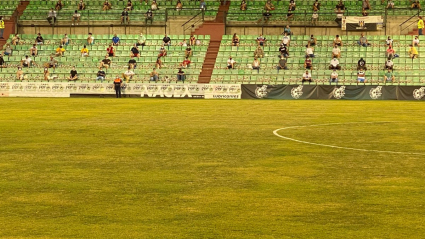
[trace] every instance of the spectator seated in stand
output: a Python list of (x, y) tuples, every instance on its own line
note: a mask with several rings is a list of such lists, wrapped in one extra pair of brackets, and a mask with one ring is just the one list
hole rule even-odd
[(118, 34), (114, 34), (114, 37), (112, 39), (112, 45), (114, 46), (118, 46), (120, 43), (120, 38), (116, 35)]
[(11, 56), (12, 54), (12, 49), (9, 43), (7, 43), (4, 50), (3, 54), (6, 56)]
[(140, 57), (140, 53), (138, 48), (136, 43), (131, 49), (130, 57), (138, 57), (138, 58)]
[(419, 10), (421, 9), (421, 5), (419, 0), (412, 0), (411, 3), (411, 9), (419, 9)]
[(2, 54), (0, 54), (0, 68), (6, 68), (7, 67), (6, 62), (5, 62)]
[(179, 70), (177, 74), (177, 81), (182, 81), (184, 84), (184, 82), (186, 78), (184, 71), (183, 72), (181, 68), (179, 68)]
[(312, 64), (312, 60), (308, 57), (310, 56), (306, 56), (306, 58), (304, 64), (304, 68), (307, 69), (311, 70), (313, 69)]
[(262, 36), (264, 35), (260, 34), (258, 38), (257, 36), (256, 42), (257, 40), (257, 45), (260, 46), (264, 46), (265, 42), (266, 42), (266, 38)]
[(314, 52), (312, 47), (308, 45), (305, 52), (305, 56), (307, 57), (307, 56), (311, 58), (314, 58), (315, 57)]
[(283, 54), (281, 57), (280, 55), (280, 59), (277, 67), (278, 72), (280, 72), (278, 71), (282, 69), (286, 70), (288, 69), (287, 66), (287, 62), (286, 58), (284, 58)]
[(290, 38), (287, 32), (284, 32), (284, 36), (282, 38), (282, 44), (285, 46), (290, 46)]
[(185, 68), (189, 67), (191, 62), (187, 56), (185, 59), (180, 65), (181, 68)]
[(359, 41), (357, 41), (358, 45), (365, 47), (370, 46), (370, 44), (369, 44), (367, 39), (362, 32), (360, 39), (359, 37)]
[(388, 59), (385, 64), (385, 69), (392, 70), (393, 70), (393, 66), (394, 64), (391, 59)]
[(409, 55), (412, 60), (418, 57), (418, 52), (416, 48), (412, 45), (410, 45), (410, 49), (408, 51)]
[(68, 80), (69, 81), (74, 81), (78, 80), (78, 73), (75, 67), (75, 65), (70, 72), (70, 74)]
[(15, 34), (13, 38), (12, 39), (12, 45), (16, 46), (17, 45), (18, 45), (20, 41), (20, 37), (19, 34)]
[(260, 47), (262, 46), (258, 46), (254, 52), (254, 57), (257, 58), (263, 58), (264, 56), (264, 52), (262, 48)]
[(128, 9), (126, 8), (124, 8), (122, 13), (121, 14), (120, 20), (121, 20), (120, 24), (124, 24), (125, 22), (130, 23)]
[(317, 39), (312, 35), (311, 35), (309, 40), (307, 44), (308, 45), (310, 45), (312, 47), (316, 46), (317, 42)]
[(253, 70), (257, 70), (259, 73), (260, 67), (260, 61), (256, 58), (254, 58), (254, 60), (252, 64), (252, 68)]
[(336, 36), (333, 42), (333, 46), (338, 46), (342, 47), (343, 45), (342, 39), (341, 39), (339, 35), (336, 35)]
[(367, 70), (366, 63), (366, 62), (363, 58), (359, 58), (361, 59), (359, 60), (357, 66), (357, 70), (362, 70), (360, 69), (364, 70)]
[(66, 50), (65, 49), (61, 44), (56, 50), (55, 56), (60, 56), (61, 58), (64, 54)]
[(56, 9), (54, 10), (59, 11), (63, 8), (63, 4), (61, 0), (60, 0), (56, 3), (55, 8)]
[(42, 36), (41, 37), (41, 33), (38, 33), (38, 34), (35, 40), (35, 43), (39, 45), (42, 44), (44, 44), (44, 40)]
[(365, 83), (367, 82), (365, 78), (365, 73), (364, 69), (360, 69), (357, 74), (357, 82), (360, 83)]
[(272, 11), (276, 9), (275, 8), (271, 1), (272, 0), (267, 0), (266, 4), (265, 5), (264, 10), (268, 11)]
[(339, 60), (337, 58), (333, 58), (330, 63), (329, 69), (332, 70), (341, 70), (341, 66), (339, 64)]
[(109, 44), (109, 47), (105, 50), (107, 50), (107, 55), (108, 53), (109, 57), (115, 57), (115, 50), (113, 46), (111, 45), (113, 44)]
[(135, 74), (131, 69), (129, 66), (127, 69), (128, 70), (124, 72), (122, 76), (123, 76), (123, 77), (126, 81), (126, 83), (129, 83), (130, 79), (131, 81), (132, 79)]
[(153, 70), (150, 74), (150, 81), (155, 81), (156, 83), (159, 79), (159, 75), (157, 71), (156, 73), (156, 68), (153, 68)]
[(24, 73), (21, 67), (18, 67), (17, 73), (16, 74), (17, 80), (20, 80), (21, 81), (25, 79), (26, 78)]
[(88, 45), (93, 45), (94, 43), (94, 38), (92, 34), (93, 33), (89, 33), (88, 35), (87, 42)]
[(111, 60), (110, 60), (108, 55), (106, 55), (104, 59), (100, 62), (99, 69), (104, 68), (109, 69), (107, 68), (111, 67), (111, 62), (112, 64)]
[(412, 41), (412, 45), (414, 46), (418, 46), (419, 48), (419, 44), (420, 40), (419, 42), (418, 35), (417, 37), (416, 35)]
[(76, 25), (79, 25), (81, 14), (80, 15), (76, 9), (74, 13), (72, 16), (72, 25), (76, 24), (75, 23), (75, 21), (77, 22)]
[(188, 46), (185, 50), (185, 57), (191, 57), (193, 54), (193, 52), (190, 46)]
[(163, 57), (167, 56), (167, 51), (164, 46), (161, 46), (160, 50), (159, 51), (158, 57)]
[(290, 56), (289, 55), (288, 48), (282, 43), (279, 49), (280, 56), (282, 56), (286, 58)]
[(309, 82), (312, 82), (312, 78), (311, 73), (308, 72), (308, 70), (306, 70), (302, 77), (302, 83), (307, 82), (305, 81)]
[(394, 83), (395, 81), (395, 77), (391, 70), (389, 68), (388, 71), (384, 74), (384, 78), (385, 82), (390, 82)]
[(70, 41), (70, 39), (66, 33), (63, 38), (61, 40), (60, 44), (63, 45), (69, 45)]
[(239, 46), (240, 42), (240, 40), (236, 33), (235, 33), (232, 38), (232, 46)]
[(169, 46), (171, 45), (171, 41), (170, 37), (166, 36), (168, 35), (166, 33), (163, 39), (163, 45), (166, 46), (164, 45)]
[(105, 2), (103, 4), (102, 10), (105, 11), (112, 9), (112, 7), (111, 3), (107, 0), (105, 0)]
[(130, 67), (130, 69), (136, 69), (137, 65), (137, 63), (133, 56), (131, 56), (131, 58), (128, 63), (128, 67)]
[(38, 54), (38, 50), (36, 44), (32, 44), (34, 45), (30, 48), (30, 55), (33, 56), (37, 56)]
[(234, 69), (235, 67), (235, 65), (236, 63), (234, 59), (233, 60), (231, 56), (230, 56), (227, 62), (227, 69)]
[(247, 9), (247, 4), (245, 0), (242, 0), (241, 4), (240, 5), (240, 10), (242, 11), (246, 11)]
[(334, 48), (332, 50), (332, 56), (330, 57), (335, 58), (340, 58), (341, 56), (341, 50), (337, 47), (339, 46), (334, 46)]
[(334, 69), (332, 73), (331, 74), (330, 79), (330, 83), (338, 83), (338, 74), (336, 70)]
[(395, 56), (395, 51), (392, 47), (391, 44), (388, 49), (386, 51), (386, 57), (389, 59), (393, 59)]
[(82, 58), (83, 57), (88, 57), (89, 55), (89, 51), (87, 47), (86, 46), (85, 44), (81, 50), (80, 50)]
[(98, 70), (96, 77), (97, 75), (96, 80), (100, 80), (102, 84), (103, 82), (106, 78), (106, 74), (105, 71), (101, 68), (99, 68), (99, 72)]

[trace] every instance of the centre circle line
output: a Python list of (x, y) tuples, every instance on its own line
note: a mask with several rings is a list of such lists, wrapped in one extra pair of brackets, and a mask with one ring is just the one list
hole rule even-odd
[(387, 153), (396, 154), (400, 154), (421, 155), (425, 155), (425, 153), (406, 152), (392, 151), (372, 150), (355, 148), (338, 146), (334, 145), (330, 145), (299, 140), (281, 135), (278, 132), (282, 130), (298, 128), (304, 128), (322, 126), (338, 125), (357, 124), (365, 124), (386, 123), (391, 123), (400, 122), (398, 121), (378, 121), (374, 122), (355, 122), (337, 123), (319, 124), (313, 125), (295, 126), (291, 126), (277, 129), (273, 131), (273, 134), (278, 137), (288, 140), (300, 143), (318, 146), (324, 147), (335, 148), (339, 149), (350, 150), (366, 152)]

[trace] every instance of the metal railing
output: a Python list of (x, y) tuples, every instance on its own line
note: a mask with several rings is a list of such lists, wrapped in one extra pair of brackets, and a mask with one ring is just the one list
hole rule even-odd
[(194, 29), (197, 24), (205, 22), (204, 21), (204, 16), (205, 12), (203, 11), (201, 11), (198, 13), (186, 22), (183, 25), (182, 23), (183, 32), (185, 35), (187, 30), (190, 30), (190, 32)]
[(399, 31), (400, 35), (408, 33), (409, 31), (414, 29), (415, 27), (414, 23), (415, 24), (417, 23), (417, 19), (420, 14), (423, 11), (419, 9), (418, 9), (417, 13), (416, 13), (410, 17), (405, 21), (399, 25)]

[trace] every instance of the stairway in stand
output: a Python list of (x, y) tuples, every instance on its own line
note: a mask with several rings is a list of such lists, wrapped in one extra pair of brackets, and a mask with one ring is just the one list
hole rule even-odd
[(23, 11), (25, 10), (29, 3), (29, 1), (21, 1), (17, 7), (15, 11), (12, 16), (9, 20), (4, 20), (5, 24), (5, 28), (3, 36), (4, 39), (0, 39), (0, 47), (1, 47), (6, 43), (9, 38), (10, 33), (11, 34), (14, 34), (16, 31), (15, 27), (17, 22), (16, 21), (17, 17), (22, 15)]
[(210, 35), (210, 43), (208, 48), (203, 66), (202, 71), (199, 77), (198, 83), (210, 83), (211, 77), (215, 63), (218, 53), (220, 44), (222, 39), (222, 37), (225, 33), (225, 23), (224, 25), (225, 17), (225, 12), (229, 11), (230, 2), (231, 1), (227, 1), (225, 5), (221, 5), (217, 14), (215, 21), (208, 21), (204, 22), (202, 26), (195, 30), (193, 34), (196, 35)]

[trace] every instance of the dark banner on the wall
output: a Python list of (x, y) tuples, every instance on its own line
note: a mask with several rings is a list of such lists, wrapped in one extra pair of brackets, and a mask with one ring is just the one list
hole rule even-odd
[(417, 86), (396, 86), (362, 85), (334, 86), (336, 85), (307, 85), (242, 85), (242, 99), (339, 99), (362, 100), (425, 100), (425, 87)]
[(373, 31), (382, 30), (383, 22), (383, 18), (380, 16), (346, 16), (348, 17), (343, 17), (341, 27), (342, 30), (353, 31)]

